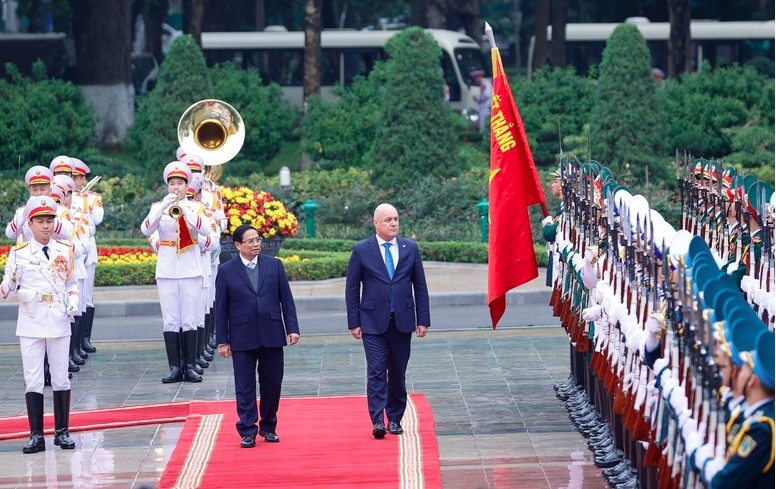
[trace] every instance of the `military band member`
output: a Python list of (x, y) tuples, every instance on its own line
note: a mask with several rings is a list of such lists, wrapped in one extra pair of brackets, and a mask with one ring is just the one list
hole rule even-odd
[[(29, 187), (29, 192), (30, 196), (44, 196), (48, 197), (50, 194), (53, 175), (49, 168), (37, 165), (30, 168), (25, 175), (25, 180)], [(32, 239), (32, 233), (29, 227), (28, 222), (24, 215), (24, 207), (19, 207), (16, 212), (13, 219), (6, 225), (6, 236), (10, 239), (16, 240), (17, 244)], [(72, 232), (72, 227), (68, 221), (55, 218), (53, 235), (54, 239), (69, 239)]]
[(61, 205), (68, 209), (68, 214), (73, 230), (70, 241), (74, 248), (75, 273), (78, 283), (80, 295), (79, 311), (75, 316), (72, 325), (71, 343), (70, 347), (71, 351), (69, 369), (72, 373), (80, 371), (80, 365), (84, 365), (88, 354), (83, 348), (82, 342), (86, 308), (86, 303), (84, 297), (85, 284), (88, 277), (85, 261), (90, 249), (90, 240), (94, 237), (95, 227), (91, 220), (90, 215), (82, 211), (77, 207), (72, 207), (72, 197), (77, 185), (72, 178), (63, 173), (58, 173), (54, 178), (53, 189), (60, 188), (63, 193)]
[[(91, 340), (95, 310), (93, 295), (96, 265), (98, 261), (98, 254), (96, 240), (96, 234), (92, 233), (85, 241), (87, 245), (87, 253), (85, 257), (85, 264), (87, 276), (84, 282), (83, 299), (85, 310), (83, 317), (82, 333), (79, 342), (81, 348), (88, 353), (96, 353), (96, 348), (92, 345)], [(102, 223), (104, 216), (104, 210), (101, 195), (90, 189), (85, 192), (84, 187), (87, 183), (90, 169), (83, 161), (77, 158), (70, 158), (73, 162), (73, 178), (77, 190), (73, 194), (71, 207), (75, 210), (88, 214), (91, 224), (96, 228)]]
[(70, 336), (70, 317), (78, 311), (79, 295), (74, 270), (72, 246), (67, 242), (53, 239), (56, 222), (56, 203), (48, 196), (32, 196), (23, 210), (33, 239), (11, 248), (0, 288), (0, 293), (4, 298), (14, 291), (20, 298), (16, 333), (19, 337), (25, 386), (25, 396), (31, 437), (23, 449), (23, 453), (35, 453), (47, 449), (43, 433), (43, 421), (44, 355), (48, 355), (54, 404), (55, 430), (54, 444), (64, 449), (72, 449), (76, 446), (69, 434), (69, 417), (71, 389), (68, 373), (68, 351)]
[[(164, 170), (164, 180), (168, 186), (168, 193), (162, 201), (152, 205), (148, 215), (141, 225), (141, 232), (149, 238), (149, 245), (158, 252), (156, 278), (162, 311), (164, 337), (170, 370), (169, 374), (162, 379), (163, 384), (184, 381), (199, 382), (203, 379), (195, 370), (197, 339), (197, 324), (203, 275), (201, 267), (201, 258), (197, 235), (207, 236), (211, 230), (210, 220), (205, 216), (203, 206), (186, 198), (188, 183), (193, 178), (190, 169), (183, 163), (176, 161), (168, 164)], [(179, 352), (182, 342), (186, 357), (182, 363)]]

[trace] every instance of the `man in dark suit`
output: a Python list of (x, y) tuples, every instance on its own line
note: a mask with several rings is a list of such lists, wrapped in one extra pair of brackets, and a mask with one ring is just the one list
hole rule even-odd
[[(235, 381), (235, 394), (239, 420), (236, 424), (237, 430), (242, 437), (241, 445), (244, 449), (254, 447), (257, 433), (267, 442), (280, 442), (276, 432), (277, 418), (284, 368), (283, 348), (286, 344), (295, 345), (300, 336), (295, 306), (290, 287), (283, 265), (278, 259), (260, 254), (261, 239), (256, 229), (248, 225), (241, 225), (233, 232), (233, 239), (239, 255), (219, 267), (216, 282), (215, 313), (216, 336), (219, 354), (225, 358), (232, 357)], [(258, 372), (260, 396), (259, 410), (256, 401), (256, 372)]]
[(363, 341), (367, 365), (367, 388), (368, 408), (372, 424), (372, 435), (379, 440), (386, 435), (384, 412), (388, 419), (388, 432), (398, 435), (402, 433), (401, 421), (405, 411), (407, 400), (405, 374), (411, 351), (411, 338), (414, 331), (419, 338), (424, 337), (430, 324), (429, 297), (423, 266), (417, 244), (410, 240), (398, 238), (399, 222), (397, 210), (391, 204), (381, 204), (375, 210), (373, 221), (377, 235), (355, 245), (348, 264), (346, 282), (346, 299), (348, 326), (354, 338)]

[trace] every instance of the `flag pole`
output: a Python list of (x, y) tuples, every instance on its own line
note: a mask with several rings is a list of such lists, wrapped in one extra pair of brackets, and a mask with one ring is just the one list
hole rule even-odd
[[(494, 50), (498, 51), (495, 40), (494, 34), (492, 28), (486, 20), (485, 25), (485, 34), (487, 38), (491, 48), (491, 53)], [(539, 202), (544, 218), (550, 215), (547, 209), (546, 204), (544, 201)], [(493, 71), (497, 67), (493, 66)], [(503, 70), (503, 65), (501, 67)], [(495, 73), (492, 74), (495, 76)], [(500, 60), (500, 53), (499, 58)]]

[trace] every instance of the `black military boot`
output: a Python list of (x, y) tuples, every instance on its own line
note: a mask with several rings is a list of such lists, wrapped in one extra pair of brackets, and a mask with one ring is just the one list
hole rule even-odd
[(83, 327), (85, 320), (84, 313), (80, 316), (76, 317), (75, 326), (76, 324), (76, 353), (85, 361), (88, 357), (88, 353), (82, 349), (83, 331)]
[(197, 330), (190, 330), (182, 332), (184, 347), (185, 360), (184, 375), (184, 380), (187, 382), (202, 382), (202, 377), (196, 370), (196, 357), (197, 335)]
[(60, 391), (53, 391), (55, 430), (54, 444), (63, 449), (75, 449), (75, 441), (70, 437), (69, 430), (69, 418), (71, 394), (71, 390), (62, 390)]
[(217, 348), (217, 344), (215, 334), (215, 327), (214, 308), (210, 308), (209, 317), (209, 327), (208, 342), (208, 346), (215, 351)]
[(87, 307), (86, 309), (85, 316), (82, 327), (82, 348), (85, 352), (90, 353), (94, 353), (98, 350), (94, 347), (91, 342), (91, 337), (94, 318), (95, 308), (93, 307)]
[(28, 442), (22, 449), (23, 453), (27, 454), (40, 452), (46, 449), (43, 433), (43, 402), (44, 398), (42, 393), (30, 392), (25, 394), (26, 405), (30, 430), (30, 438)]
[(166, 377), (162, 378), (162, 383), (174, 383), (183, 381), (183, 372), (181, 368), (180, 355), (180, 332), (163, 332), (170, 373)]
[(205, 327), (197, 327), (197, 358), (196, 363), (199, 367), (204, 368), (208, 368), (209, 364), (208, 359), (204, 358), (205, 350), (204, 352), (206, 331)]
[[(70, 362), (77, 366), (85, 364), (85, 360), (80, 356), (79, 351), (79, 337), (78, 333), (80, 329), (79, 327), (81, 320), (81, 316), (76, 316), (71, 324), (70, 351)], [(74, 371), (70, 367), (68, 371)]]

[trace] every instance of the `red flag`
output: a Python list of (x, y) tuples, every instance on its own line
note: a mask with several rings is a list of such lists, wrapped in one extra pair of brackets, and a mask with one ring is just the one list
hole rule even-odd
[(528, 206), (540, 203), (545, 210), (545, 198), (524, 129), (522, 120), (515, 103), (503, 68), (499, 50), (495, 47), (491, 49), (493, 72), (493, 93), (491, 111), (491, 130), (489, 204), (488, 302), (494, 330), (506, 309), (506, 292), (539, 276), (538, 267), (534, 250)]

